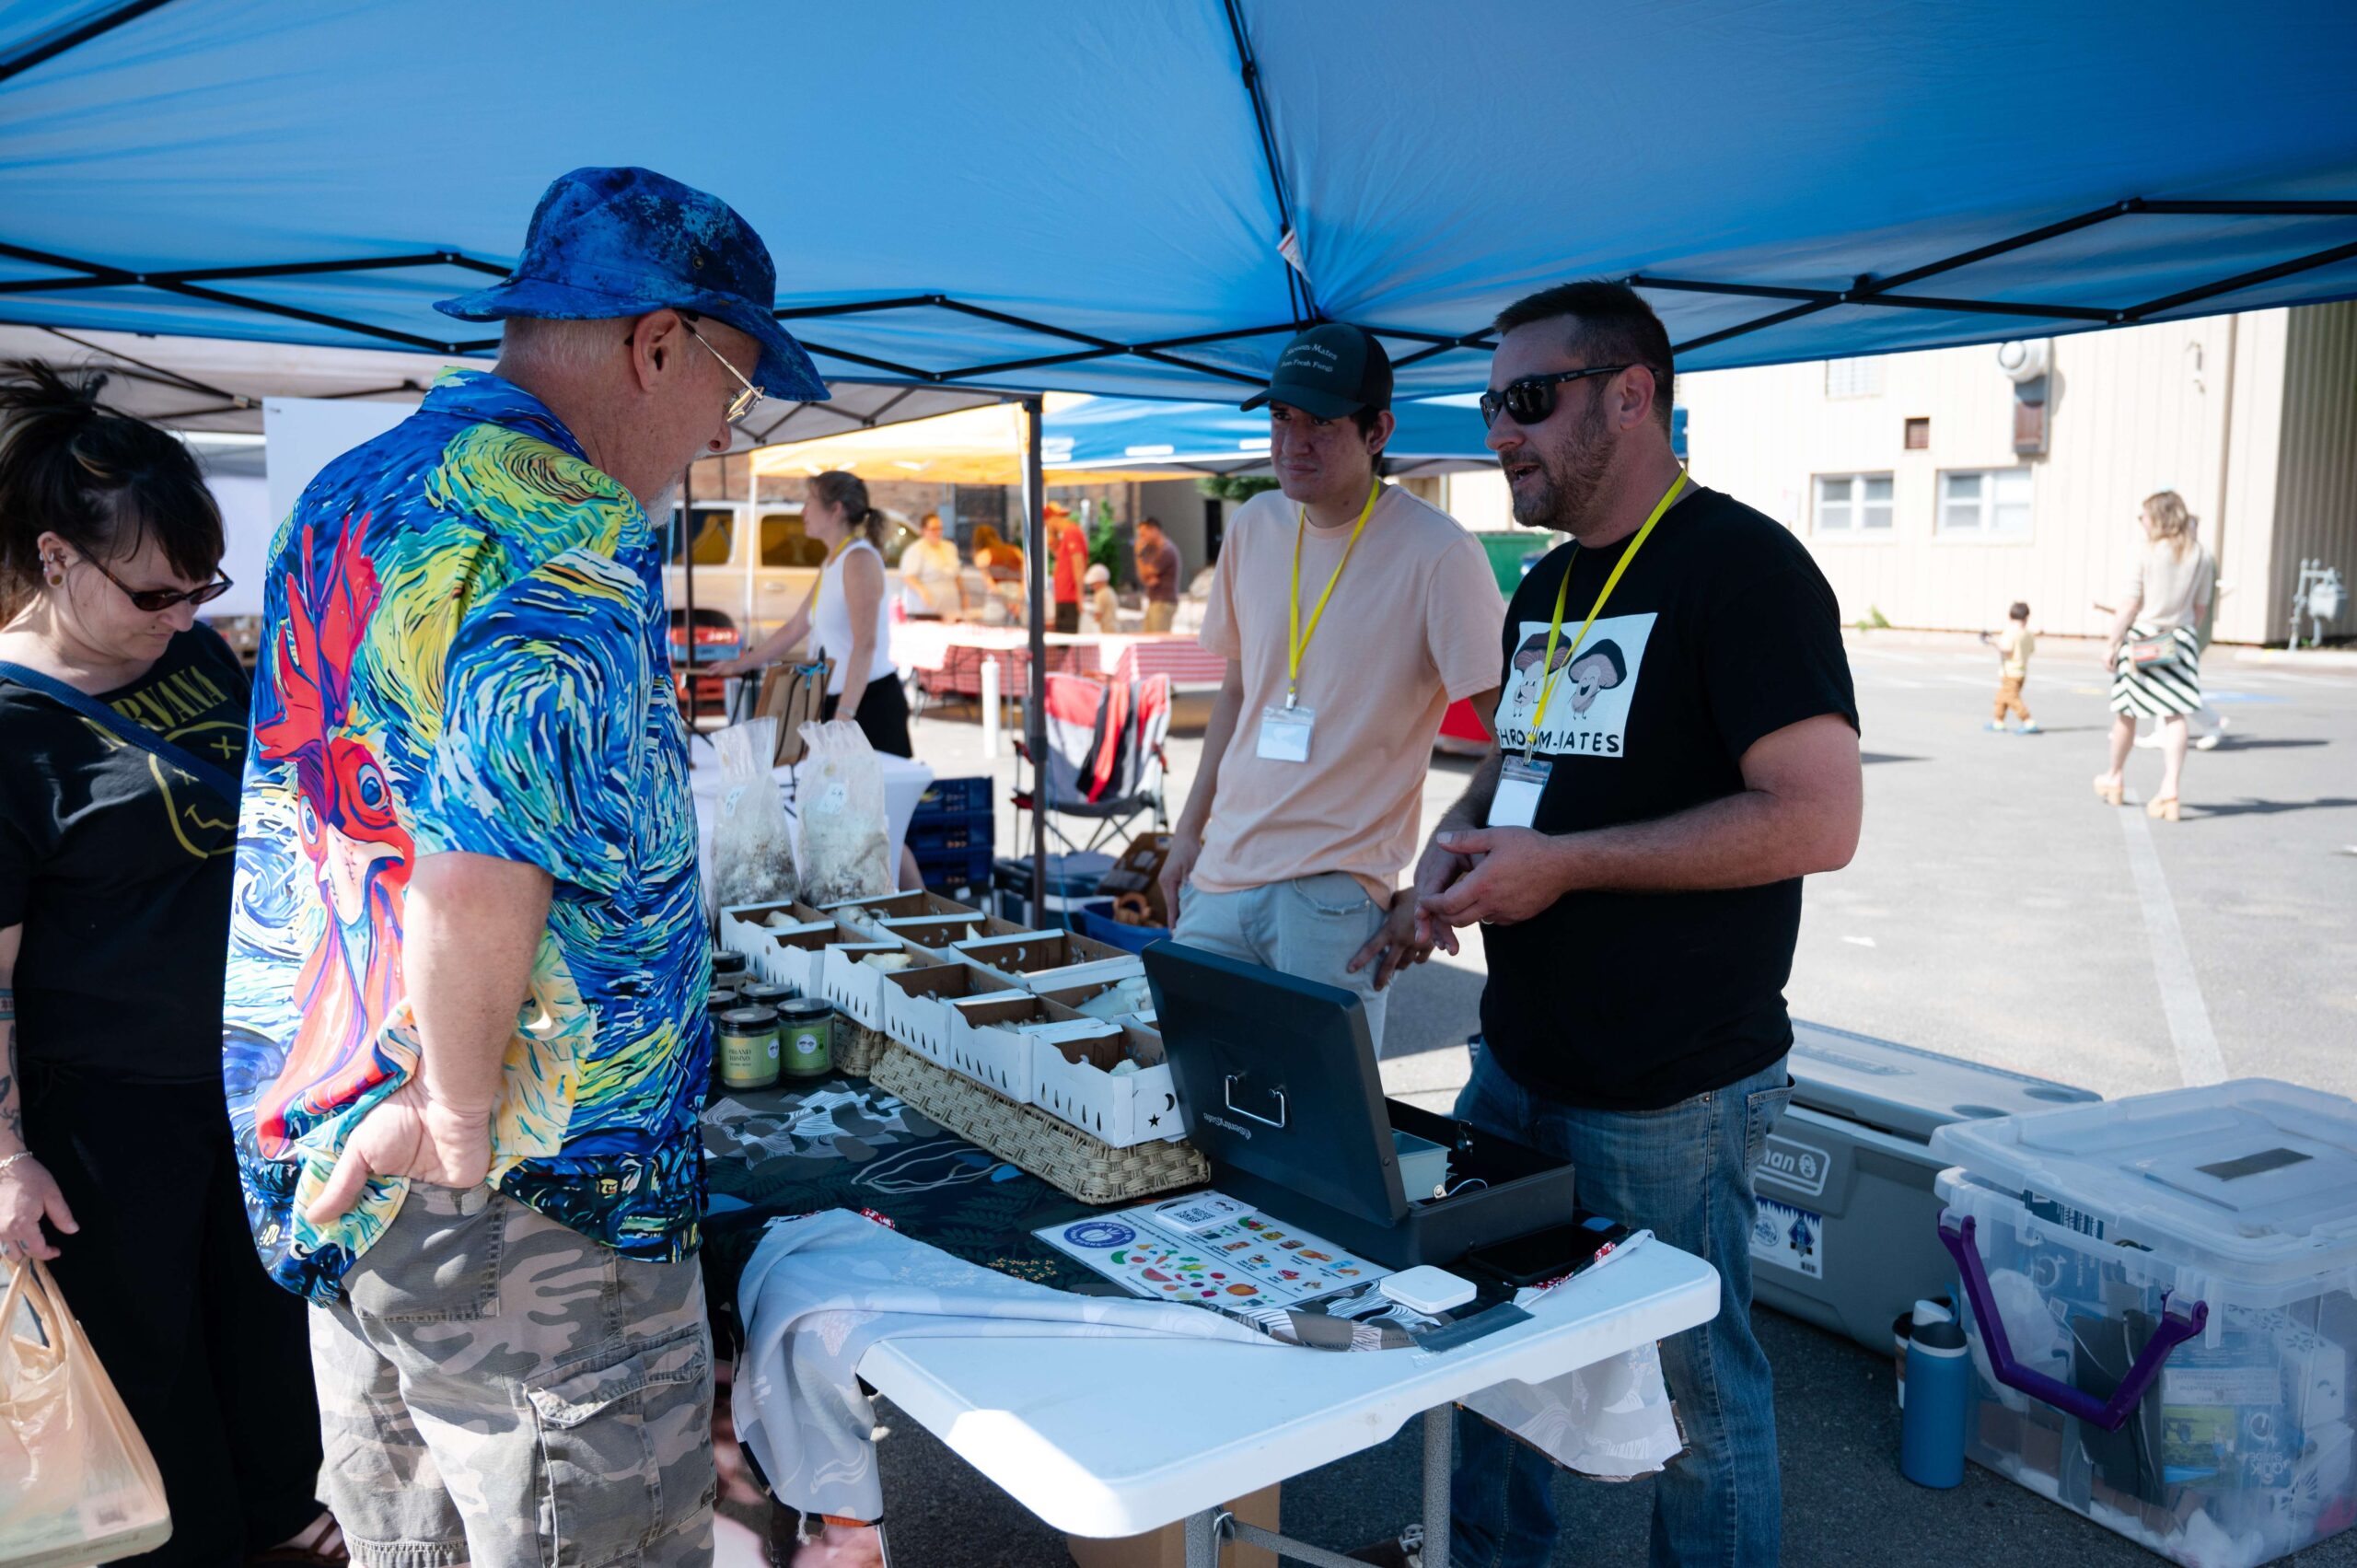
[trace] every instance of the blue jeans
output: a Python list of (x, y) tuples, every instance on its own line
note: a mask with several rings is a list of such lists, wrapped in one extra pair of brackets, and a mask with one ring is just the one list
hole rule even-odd
[[(1749, 1234), (1756, 1214), (1750, 1175), (1791, 1093), (1782, 1059), (1750, 1077), (1653, 1112), (1584, 1109), (1546, 1099), (1521, 1087), (1476, 1046), (1473, 1073), (1456, 1107), (1460, 1119), (1573, 1161), (1581, 1206), (1653, 1231), (1658, 1239), (1699, 1255), (1717, 1268), (1724, 1287), (1720, 1313), (1710, 1323), (1661, 1342), (1662, 1368), (1688, 1444), (1657, 1481), (1649, 1559), (1655, 1568), (1717, 1564), (1743, 1568), (1777, 1563), (1781, 1541), (1781, 1493), (1770, 1365), (1751, 1330)], [(1453, 1486), (1454, 1568), (1543, 1568), (1559, 1530), (1551, 1493), (1555, 1468), (1549, 1458), (1477, 1417), (1459, 1421), (1460, 1447)]]

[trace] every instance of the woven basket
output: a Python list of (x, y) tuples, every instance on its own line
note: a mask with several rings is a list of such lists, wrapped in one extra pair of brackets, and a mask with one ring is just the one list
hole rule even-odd
[(886, 1048), (892, 1043), (882, 1032), (861, 1026), (845, 1015), (837, 1014), (832, 1064), (835, 1070), (855, 1076), (868, 1076)]
[(1036, 1108), (1017, 1105), (982, 1086), (919, 1057), (897, 1043), (888, 1043), (869, 1074), (871, 1079), (946, 1129), (1089, 1204), (1113, 1204), (1202, 1183), (1209, 1179), (1209, 1167), (1202, 1155), (1187, 1142), (1155, 1142), (1119, 1149)]

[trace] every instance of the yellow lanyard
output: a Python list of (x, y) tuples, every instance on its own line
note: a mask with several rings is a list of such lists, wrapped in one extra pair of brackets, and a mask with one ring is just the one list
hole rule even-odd
[(1346, 548), (1315, 608), (1306, 631), (1302, 623), (1300, 599), (1302, 547), (1306, 527), (1306, 507), (1298, 508), (1295, 549), (1293, 559), (1288, 683), (1285, 706), (1290, 709), (1295, 705), (1298, 678), (1307, 645), (1319, 623), (1334, 588), (1348, 563), (1383, 487), (1379, 479), (1375, 482), (1354, 526)]
[[(1682, 470), (1613, 567), (1564, 659), (1565, 669), (1577, 658), (1579, 648), (1628, 567), (1655, 528), (1685, 487), (1688, 474)], [(1526, 761), (1534, 754), (1550, 699), (1562, 672), (1555, 668), (1553, 656), (1563, 620), (1569, 579), (1578, 553), (1576, 544), (1573, 557), (1567, 562), (1558, 590), (1542, 668), (1545, 675), (1525, 752)]]

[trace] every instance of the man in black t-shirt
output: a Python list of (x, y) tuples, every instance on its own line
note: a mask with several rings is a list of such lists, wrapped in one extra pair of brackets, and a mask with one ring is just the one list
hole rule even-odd
[[(1857, 843), (1862, 800), (1856, 711), (1832, 593), (1803, 546), (1772, 520), (1685, 477), (1669, 444), (1672, 357), (1663, 327), (1635, 293), (1613, 284), (1549, 289), (1505, 310), (1483, 411), (1521, 523), (1573, 536), (1530, 572), (1512, 600), (1504, 632), (1497, 743), (1418, 866), (1420, 939), (1480, 922), (1488, 961), (1481, 1047), (1457, 1114), (1573, 1161), (1584, 1203), (1711, 1260), (1724, 1282), (1719, 1317), (1662, 1344), (1664, 1371), (1689, 1443), (1659, 1483), (1653, 1527), (1655, 1562), (1774, 1563), (1781, 1516), (1770, 1370), (1749, 1324), (1750, 1170), (1789, 1093), (1783, 1061), (1793, 1037), (1782, 994), (1798, 934), (1802, 876), (1845, 865)], [(1467, 1423), (1457, 1482), (1457, 1562), (1543, 1562), (1554, 1536), (1547, 1460), (1480, 1423)]]

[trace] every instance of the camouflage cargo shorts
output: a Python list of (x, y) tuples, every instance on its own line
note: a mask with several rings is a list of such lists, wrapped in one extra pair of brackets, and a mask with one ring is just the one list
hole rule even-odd
[(619, 1563), (708, 1568), (713, 1551), (712, 1356), (699, 1260), (663, 1265), (629, 1260), (487, 1187), (465, 1191), (414, 1184), (397, 1219), (345, 1275), (346, 1304), (312, 1310), (311, 1337), (325, 1450), (321, 1487), (361, 1568), (598, 1568)]

